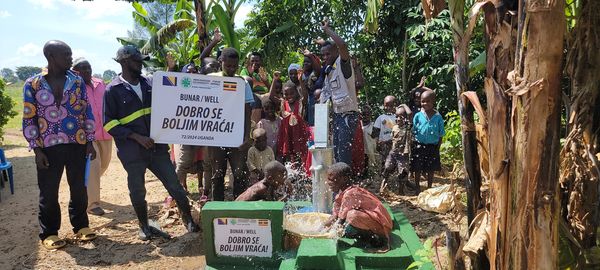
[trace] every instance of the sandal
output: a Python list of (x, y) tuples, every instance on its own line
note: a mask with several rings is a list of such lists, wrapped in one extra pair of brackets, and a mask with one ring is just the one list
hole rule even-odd
[(87, 241), (94, 240), (96, 237), (97, 239), (97, 234), (94, 232), (88, 227), (85, 227), (81, 229), (76, 233), (76, 238), (83, 241)]
[(100, 207), (96, 207), (94, 208), (93, 208), (87, 211), (90, 214), (98, 216), (101, 216), (105, 214), (105, 211)]
[(47, 249), (48, 250), (54, 250), (59, 249), (63, 247), (67, 244), (65, 240), (61, 239), (56, 235), (51, 235), (44, 239), (42, 242), (43, 247)]

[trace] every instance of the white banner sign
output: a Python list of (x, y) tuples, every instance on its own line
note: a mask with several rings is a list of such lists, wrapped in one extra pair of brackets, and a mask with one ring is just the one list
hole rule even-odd
[(151, 126), (151, 138), (158, 143), (230, 147), (237, 147), (243, 143), (244, 123), (245, 80), (237, 77), (225, 77), (173, 72), (157, 72), (153, 74), (152, 97)]
[(216, 254), (220, 256), (232, 256), (236, 257), (241, 256), (272, 257), (272, 244), (271, 221), (267, 219), (254, 219), (232, 218), (217, 218), (213, 220), (214, 232), (214, 242)]

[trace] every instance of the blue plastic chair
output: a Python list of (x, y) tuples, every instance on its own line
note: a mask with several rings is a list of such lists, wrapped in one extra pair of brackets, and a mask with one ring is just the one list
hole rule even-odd
[(11, 194), (14, 194), (13, 170), (12, 163), (6, 160), (6, 158), (4, 154), (4, 150), (0, 148), (0, 173), (4, 174), (5, 170), (7, 172), (8, 176)]

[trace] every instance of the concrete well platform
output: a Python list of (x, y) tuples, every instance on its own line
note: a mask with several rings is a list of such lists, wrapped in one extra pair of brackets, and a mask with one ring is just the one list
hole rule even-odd
[[(350, 270), (373, 269), (406, 269), (413, 261), (420, 260), (416, 252), (423, 247), (412, 226), (402, 212), (394, 212), (386, 205), (393, 219), (392, 244), (392, 249), (385, 253), (367, 253), (364, 249), (356, 247), (354, 239), (341, 238), (336, 241), (332, 239), (303, 239), (298, 250), (283, 251), (283, 210), (286, 204), (279, 202), (208, 202), (202, 210), (202, 225), (204, 232), (204, 242), (206, 254), (207, 269), (270, 269), (291, 270), (314, 269), (346, 269)], [(214, 232), (216, 226), (220, 226), (216, 219), (233, 218), (262, 220), (269, 219), (272, 238), (271, 253), (259, 253), (264, 257), (246, 256), (225, 256), (217, 254)], [(418, 268), (423, 270), (434, 269), (433, 265), (429, 263)], [(299, 206), (304, 203), (294, 203)]]

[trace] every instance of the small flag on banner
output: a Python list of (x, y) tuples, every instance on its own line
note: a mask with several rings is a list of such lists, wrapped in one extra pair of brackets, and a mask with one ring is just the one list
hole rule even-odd
[(217, 218), (217, 224), (220, 225), (227, 225), (227, 218)]
[(258, 225), (261, 226), (268, 226), (269, 224), (269, 220), (265, 219), (259, 219), (258, 221)]
[(237, 85), (237, 83), (235, 82), (230, 82), (224, 81), (223, 84), (223, 90), (228, 91), (236, 91)]
[(162, 84), (165, 86), (177, 86), (177, 77), (175, 76), (163, 76), (163, 80)]

